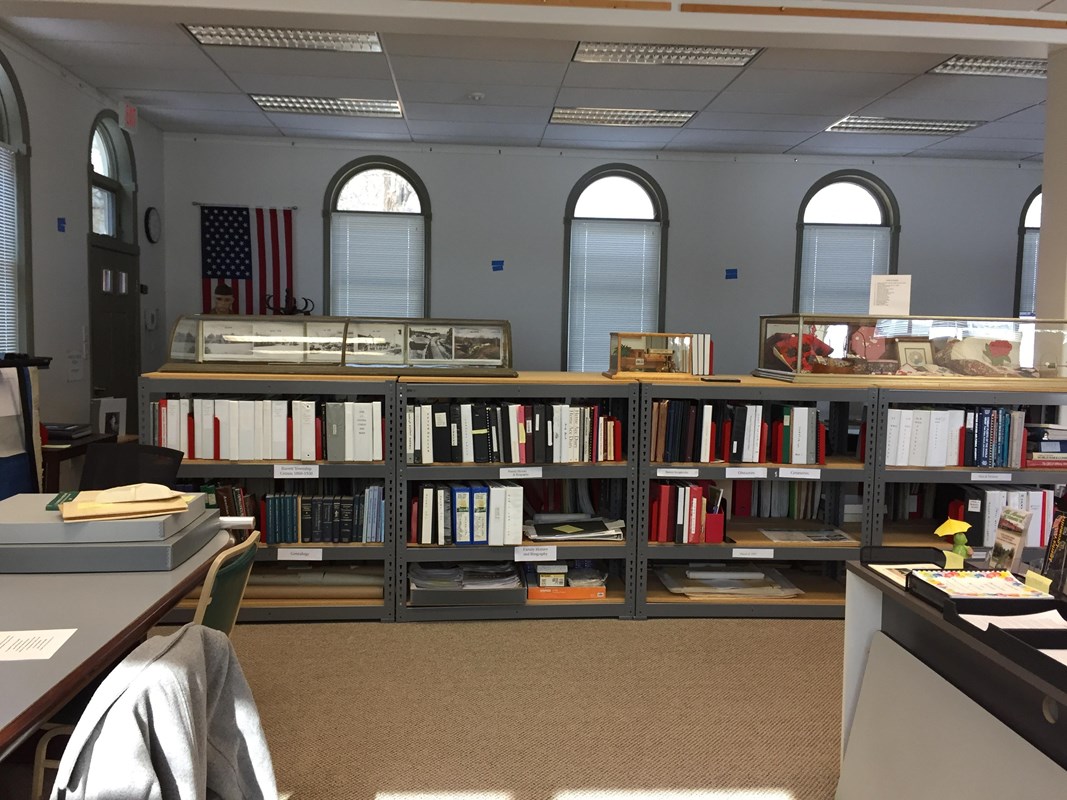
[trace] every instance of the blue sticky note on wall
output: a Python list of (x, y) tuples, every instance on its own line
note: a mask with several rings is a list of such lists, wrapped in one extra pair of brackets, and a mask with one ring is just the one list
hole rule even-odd
[(492, 260), (491, 265), (492, 271), (503, 271), (504, 267), (504, 259), (498, 260)]
[(66, 226), (66, 219), (63, 217), (58, 217), (57, 220), (57, 230), (60, 232), (65, 232)]
[(726, 268), (725, 271), (725, 279), (738, 279), (738, 269), (734, 268)]

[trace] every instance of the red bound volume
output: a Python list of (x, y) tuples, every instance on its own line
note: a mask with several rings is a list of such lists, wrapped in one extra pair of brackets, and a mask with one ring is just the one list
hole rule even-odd
[(818, 421), (817, 426), (818, 435), (817, 442), (817, 463), (820, 465), (826, 465), (826, 453), (827, 431), (826, 424)]
[(286, 420), (287, 431), (286, 436), (286, 456), (287, 460), (293, 460), (293, 421), (292, 417), (287, 417)]
[(733, 484), (733, 515), (736, 517), (748, 517), (752, 516), (752, 480), (735, 480)]
[(966, 428), (965, 426), (960, 428), (958, 436), (958, 457), (957, 466), (966, 466), (965, 456)]
[(221, 460), (220, 449), (220, 422), (218, 418), (214, 416), (213, 421), (214, 454), (213, 452), (214, 460)]
[(189, 454), (188, 458), (193, 459), (197, 458), (195, 450), (195, 438), (194, 433), (196, 425), (194, 417), (190, 414), (186, 417), (187, 429), (187, 441)]
[(661, 525), (658, 531), (658, 541), (663, 542), (673, 541), (673, 527), (677, 511), (677, 487), (665, 482), (661, 486), (661, 498), (660, 519)]
[(769, 430), (767, 422), (761, 422), (758, 455), (758, 461), (761, 463), (767, 463), (768, 433)]
[(650, 516), (648, 526), (648, 541), (653, 542), (658, 541), (658, 531), (660, 500), (658, 494), (653, 493), (650, 505)]
[(266, 523), (267, 518), (266, 499), (265, 497), (259, 500), (260, 521), (261, 520), (265, 521), (261, 527), (260, 536), (260, 540), (263, 544), (267, 544), (268, 526)]
[(322, 421), (321, 417), (315, 416), (315, 457), (317, 461), (323, 460), (322, 447)]
[(688, 518), (687, 543), (699, 543), (701, 540), (701, 534), (700, 525), (701, 519), (700, 510), (702, 506), (702, 488), (696, 483), (690, 484)]
[(157, 425), (158, 439), (154, 444), (165, 447), (167, 446), (166, 410), (167, 402), (166, 398), (162, 398), (159, 402), (158, 407), (158, 420)]
[(731, 454), (732, 426), (732, 422), (730, 419), (726, 419), (723, 424), (722, 449), (722, 460), (729, 462)]
[(418, 493), (413, 493), (409, 505), (409, 523), (408, 542), (412, 544), (418, 544), (419, 513), (419, 498)]

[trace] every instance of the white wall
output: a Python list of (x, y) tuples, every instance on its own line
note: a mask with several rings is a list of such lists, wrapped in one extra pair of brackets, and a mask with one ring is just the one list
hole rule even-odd
[[(516, 366), (521, 369), (560, 369), (563, 220), (566, 199), (575, 182), (589, 169), (620, 160), (647, 170), (660, 184), (669, 204), (667, 330), (711, 331), (716, 341), (716, 372), (745, 372), (755, 367), (759, 313), (781, 313), (791, 309), (798, 207), (809, 187), (828, 172), (847, 167), (867, 170), (888, 183), (901, 208), (900, 272), (913, 274), (913, 312), (935, 314), (1012, 315), (1018, 220), (1027, 196), (1041, 181), (1041, 165), (976, 161), (813, 158), (570, 152), (470, 147), (383, 146), (368, 149), (335, 142), (165, 135), (167, 321), (200, 309), (199, 227), (194, 202), (296, 207), (295, 290), (323, 309), (323, 207), (325, 188), (338, 168), (365, 154), (390, 155), (411, 166), (427, 185), (432, 209), (431, 312), (433, 316), (503, 318), (511, 320)], [(490, 260), (504, 258), (504, 272), (491, 272)], [(739, 280), (724, 280), (727, 267), (739, 268)]]
[[(41, 416), (48, 421), (89, 421), (90, 365), (87, 360), (82, 364), (81, 377), (74, 377), (70, 355), (80, 358), (83, 351), (83, 331), (88, 330), (87, 267), (89, 212), (87, 165), (92, 124), (100, 110), (116, 107), (113, 100), (82, 84), (28, 46), (5, 35), (0, 35), (0, 49), (10, 61), (25, 100), (29, 125), (31, 244), (33, 275), (33, 353), (54, 358), (50, 369), (41, 371)], [(159, 130), (143, 122), (132, 136), (140, 188), (139, 207), (162, 203), (163, 143)], [(151, 287), (144, 306), (163, 308), (163, 254), (161, 246), (154, 252), (149, 244), (142, 252), (141, 281)], [(159, 360), (164, 349), (165, 325), (155, 333), (142, 331), (143, 361)], [(58, 218), (66, 218), (65, 231), (58, 231)]]

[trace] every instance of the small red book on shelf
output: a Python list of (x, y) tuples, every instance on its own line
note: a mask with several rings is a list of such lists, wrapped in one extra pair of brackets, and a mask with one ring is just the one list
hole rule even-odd
[(195, 438), (194, 434), (195, 428), (195, 422), (194, 418), (191, 414), (186, 416), (187, 434), (187, 447), (190, 459), (198, 458), (195, 452)]
[(730, 462), (731, 450), (732, 428), (732, 421), (728, 419), (723, 423), (722, 450), (722, 461)]
[(286, 417), (286, 460), (293, 460), (293, 419), (290, 417)]
[(221, 460), (220, 449), (220, 422), (218, 418), (214, 416), (213, 421), (214, 454), (213, 452), (214, 460)]
[(315, 443), (315, 459), (319, 461), (323, 460), (322, 426), (322, 418), (316, 415), (314, 427)]
[(769, 432), (768, 424), (766, 422), (762, 422), (760, 428), (760, 433), (758, 453), (758, 461), (761, 463), (767, 463), (767, 456)]
[(818, 436), (817, 441), (817, 463), (820, 465), (826, 465), (826, 455), (827, 429), (825, 423), (819, 422), (817, 425)]
[(650, 503), (650, 516), (648, 524), (648, 541), (653, 542), (658, 541), (658, 530), (660, 503), (660, 499), (658, 494), (653, 494)]

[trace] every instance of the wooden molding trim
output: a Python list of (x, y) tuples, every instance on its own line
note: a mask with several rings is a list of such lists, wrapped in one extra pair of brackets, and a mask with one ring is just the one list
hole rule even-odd
[(663, 0), (433, 0), (437, 2), (469, 3), (507, 5), (540, 6), (610, 9), (646, 11), (671, 11), (673, 3)]
[(868, 10), (863, 9), (795, 8), (787, 7), (697, 3), (680, 3), (681, 12), (750, 15), (876, 20), (941, 24), (979, 25), (1067, 30), (1067, 20), (1033, 19), (979, 15)]

